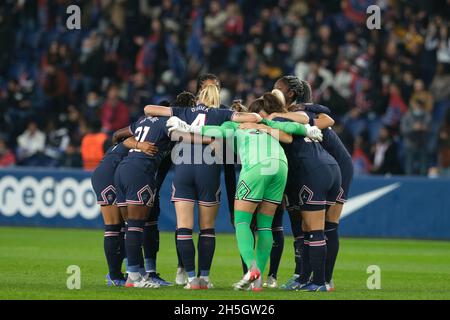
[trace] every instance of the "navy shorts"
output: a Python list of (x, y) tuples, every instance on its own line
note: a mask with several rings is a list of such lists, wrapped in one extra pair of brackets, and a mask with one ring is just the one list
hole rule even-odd
[(130, 204), (152, 206), (155, 198), (155, 172), (149, 167), (147, 162), (140, 159), (133, 159), (127, 158), (121, 162), (117, 168), (115, 173), (114, 180), (117, 192), (117, 206), (125, 206)]
[(210, 206), (220, 205), (220, 181), (221, 165), (213, 164), (209, 165), (203, 164), (180, 164), (175, 166), (175, 173), (172, 185), (172, 194), (171, 201), (176, 202), (180, 201), (197, 202), (199, 205)]
[(288, 204), (287, 205), (288, 209), (299, 209), (302, 211), (317, 211), (326, 209), (327, 206), (335, 204), (341, 189), (341, 177), (340, 170), (338, 165), (323, 165), (306, 174), (307, 175), (300, 176), (294, 172), (290, 172), (290, 180), (286, 192)]
[(343, 204), (347, 201), (350, 187), (353, 177), (353, 165), (351, 159), (347, 159), (349, 160), (338, 162), (341, 172), (341, 181), (342, 179), (341, 185), (340, 192), (336, 200), (336, 202)]
[(93, 171), (91, 178), (91, 183), (97, 198), (97, 203), (100, 205), (112, 205), (116, 204), (117, 197), (116, 190), (114, 183), (114, 174), (116, 169), (116, 165), (108, 162), (103, 162)]

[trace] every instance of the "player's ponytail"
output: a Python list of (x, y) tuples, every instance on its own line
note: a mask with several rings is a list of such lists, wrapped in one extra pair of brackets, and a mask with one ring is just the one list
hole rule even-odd
[(297, 102), (302, 103), (311, 103), (312, 101), (312, 90), (310, 85), (307, 81), (303, 80), (300, 80), (301, 86), (302, 86), (302, 90), (301, 95), (300, 94), (298, 98), (297, 96)]
[(234, 100), (231, 105), (230, 108), (232, 110), (238, 112), (248, 112), (248, 108), (244, 105), (242, 104), (242, 100)]
[(208, 84), (199, 92), (198, 99), (198, 103), (201, 103), (211, 108), (219, 108), (220, 104), (220, 94), (219, 90), (217, 86), (212, 84)]
[(289, 89), (289, 90), (293, 92), (293, 102), (300, 103), (307, 103), (312, 102), (312, 90), (308, 82), (304, 80), (300, 80), (299, 78), (295, 76), (289, 75), (290, 76), (285, 76), (281, 78), (287, 85)]

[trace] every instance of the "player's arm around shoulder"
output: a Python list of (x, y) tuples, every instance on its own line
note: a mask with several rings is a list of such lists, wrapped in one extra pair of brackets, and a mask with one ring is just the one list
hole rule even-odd
[(314, 125), (318, 127), (320, 129), (325, 129), (333, 126), (335, 122), (333, 118), (332, 118), (328, 115), (323, 113), (319, 113), (321, 114), (318, 114), (317, 118), (314, 119)]
[(130, 125), (126, 127), (116, 130), (113, 134), (112, 139), (112, 143), (115, 144), (119, 142), (120, 140), (125, 139), (133, 135), (133, 133)]
[(268, 120), (272, 120), (276, 118), (283, 118), (297, 123), (304, 124), (308, 124), (310, 120), (309, 116), (303, 111), (296, 111), (294, 112), (290, 112), (280, 113), (276, 112), (269, 115)]
[(201, 127), (201, 134), (207, 136), (212, 137), (216, 137), (227, 138), (233, 136), (235, 132), (239, 127), (239, 124), (233, 121), (227, 121), (220, 125), (221, 126), (208, 125)]
[(287, 122), (275, 121), (264, 119), (263, 123), (273, 128), (281, 130), (289, 134), (299, 135), (303, 136), (307, 136), (313, 140), (321, 142), (323, 137), (321, 130), (315, 126), (311, 126), (308, 124), (305, 125), (294, 122)]
[(172, 108), (163, 106), (153, 105), (146, 105), (144, 109), (144, 112), (146, 116), (162, 116), (171, 117), (172, 115)]
[(231, 119), (232, 121), (242, 123), (246, 122), (253, 123), (258, 123), (262, 121), (262, 117), (258, 114), (257, 113), (239, 112), (234, 112), (234, 113)]

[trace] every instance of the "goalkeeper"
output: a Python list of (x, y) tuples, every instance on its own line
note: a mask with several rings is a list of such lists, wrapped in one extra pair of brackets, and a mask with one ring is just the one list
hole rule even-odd
[[(264, 270), (270, 256), (273, 241), (271, 228), (274, 214), (277, 206), (281, 203), (287, 179), (287, 159), (283, 149), (278, 141), (288, 144), (293, 140), (291, 134), (302, 135), (315, 140), (321, 140), (322, 134), (318, 128), (291, 122), (280, 122), (263, 120), (263, 125), (259, 125), (257, 129), (240, 129), (240, 123), (228, 121), (219, 126), (198, 126), (188, 125), (177, 117), (172, 117), (166, 122), (170, 132), (175, 130), (219, 138), (233, 138), (242, 166), (237, 186), (234, 209), (236, 235), (239, 251), (249, 270), (240, 281), (233, 286), (237, 291), (249, 288), (257, 292), (262, 289), (261, 274)], [(272, 93), (267, 93), (250, 104), (249, 110), (262, 110), (262, 105), (266, 104), (281, 103)], [(256, 256), (254, 252), (254, 238), (250, 226), (255, 210), (258, 238), (256, 245)]]

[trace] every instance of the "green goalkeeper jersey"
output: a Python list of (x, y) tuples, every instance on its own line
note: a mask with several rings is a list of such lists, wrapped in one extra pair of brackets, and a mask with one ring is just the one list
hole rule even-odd
[[(279, 142), (269, 134), (256, 129), (239, 129), (239, 123), (228, 121), (219, 126), (203, 126), (201, 130), (202, 135), (214, 137), (230, 137), (234, 136), (235, 147), (240, 158), (243, 170), (247, 170), (260, 163), (270, 159), (274, 159), (282, 161), (287, 164), (287, 159), (284, 151)], [(291, 134), (298, 134), (305, 135), (306, 131), (303, 125), (294, 123), (284, 123), (265, 120), (264, 124), (277, 128)]]

